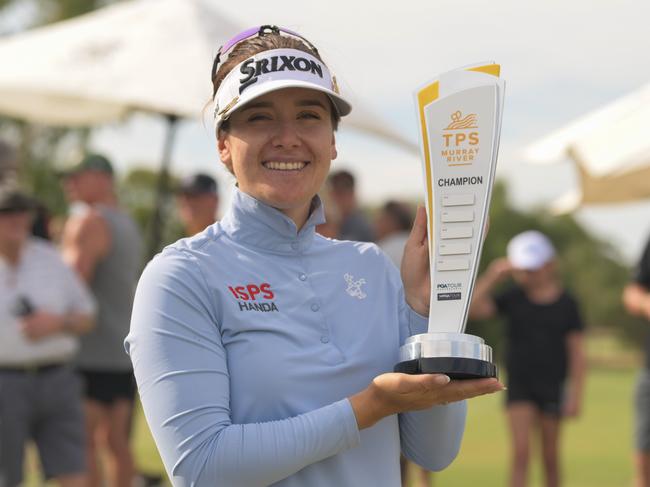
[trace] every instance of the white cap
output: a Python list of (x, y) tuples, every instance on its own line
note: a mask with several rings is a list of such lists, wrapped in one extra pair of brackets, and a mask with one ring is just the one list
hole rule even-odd
[(215, 130), (236, 110), (257, 97), (276, 90), (293, 87), (313, 89), (324, 93), (328, 95), (339, 115), (344, 116), (350, 113), (352, 107), (344, 98), (340, 96), (336, 80), (330, 73), (326, 65), (317, 58), (303, 51), (295, 49), (274, 49), (261, 52), (248, 58), (233, 68), (223, 80), (213, 99), (214, 109), (213, 113)]
[(555, 257), (555, 250), (550, 240), (543, 234), (537, 231), (532, 230), (518, 234), (510, 240), (507, 246), (507, 257), (514, 269), (533, 270), (537, 270)]

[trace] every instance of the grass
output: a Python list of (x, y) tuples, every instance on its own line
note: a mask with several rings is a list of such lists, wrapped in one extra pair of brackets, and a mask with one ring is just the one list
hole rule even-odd
[[(635, 375), (638, 368), (638, 361), (609, 339), (597, 336), (590, 339), (588, 348), (591, 366), (589, 370), (583, 412), (578, 419), (566, 421), (562, 436), (562, 452), (565, 487), (626, 487), (632, 484), (632, 451), (633, 418), (632, 399)], [(432, 476), (432, 484), (436, 487), (463, 487), (474, 485), (485, 487), (502, 487), (507, 484), (510, 449), (502, 396), (487, 396), (469, 401), (469, 416), (462, 447), (458, 457), (448, 469)], [(133, 447), (139, 471), (150, 474), (165, 473), (141, 411), (137, 410), (134, 428)], [(36, 463), (32, 454), (26, 487), (34, 487), (43, 485), (38, 476)], [(538, 455), (535, 451), (530, 487), (542, 487)]]
[[(587, 385), (584, 408), (580, 418), (566, 421), (562, 436), (562, 453), (565, 487), (624, 487), (632, 484), (632, 397), (635, 369), (608, 369), (598, 368), (590, 370)], [(432, 485), (450, 487), (477, 485), (484, 487), (501, 487), (508, 484), (508, 468), (510, 452), (507, 427), (501, 397), (490, 396), (470, 400), (468, 424), (460, 453), (455, 462), (446, 470), (434, 475)], [(535, 451), (530, 487), (542, 486), (538, 451)]]
[(164, 468), (141, 408), (137, 407), (134, 426), (134, 432), (132, 444), (133, 452), (135, 458), (137, 470), (142, 473), (154, 475), (166, 476)]

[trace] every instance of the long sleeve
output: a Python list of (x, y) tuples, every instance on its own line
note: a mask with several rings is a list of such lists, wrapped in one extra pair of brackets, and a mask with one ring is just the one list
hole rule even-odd
[(348, 400), (344, 399), (304, 414), (282, 420), (250, 424), (232, 424), (230, 410), (230, 379), (226, 350), (222, 343), (218, 320), (218, 302), (209, 288), (194, 257), (177, 250), (168, 250), (148, 265), (137, 287), (130, 332), (125, 344), (132, 361), (145, 414), (166, 468), (175, 486), (259, 486), (271, 484), (287, 477), (307, 466), (359, 444), (359, 435), (354, 414)]
[[(402, 453), (410, 460), (431, 471), (437, 471), (446, 468), (456, 457), (460, 448), (465, 426), (467, 408), (465, 400), (444, 406), (435, 406), (427, 410), (399, 414), (400, 441)], [(403, 298), (400, 313), (401, 343), (405, 340), (406, 336), (427, 332), (428, 319), (418, 314), (410, 308)]]

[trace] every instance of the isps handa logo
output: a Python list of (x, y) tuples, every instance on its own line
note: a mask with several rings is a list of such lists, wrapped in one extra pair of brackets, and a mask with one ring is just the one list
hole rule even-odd
[(262, 283), (260, 284), (250, 284), (238, 286), (228, 286), (229, 290), (238, 302), (240, 311), (275, 312), (280, 311), (272, 300), (276, 297), (269, 283)]
[(461, 111), (455, 111), (451, 116), (451, 122), (443, 131), (443, 144), (441, 152), (442, 160), (446, 162), (450, 166), (471, 165), (478, 154), (479, 148), (479, 137), (477, 115), (472, 113), (464, 116)]

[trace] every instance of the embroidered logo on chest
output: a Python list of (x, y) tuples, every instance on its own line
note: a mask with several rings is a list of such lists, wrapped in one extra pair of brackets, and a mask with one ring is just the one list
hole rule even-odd
[(356, 280), (354, 278), (351, 274), (347, 273), (343, 276), (347, 284), (347, 287), (346, 291), (349, 295), (358, 299), (364, 299), (368, 296), (363, 292), (362, 287), (367, 281), (363, 278)]

